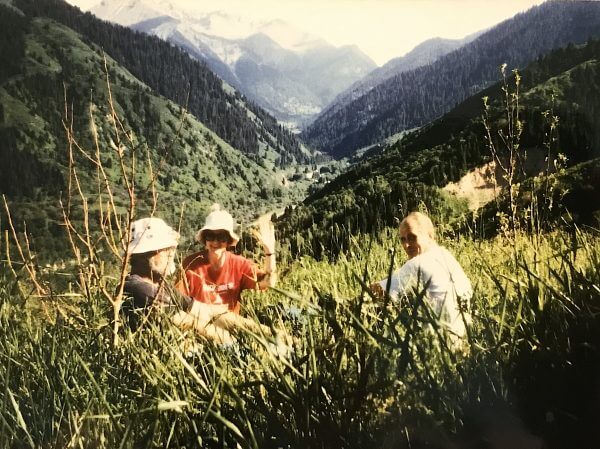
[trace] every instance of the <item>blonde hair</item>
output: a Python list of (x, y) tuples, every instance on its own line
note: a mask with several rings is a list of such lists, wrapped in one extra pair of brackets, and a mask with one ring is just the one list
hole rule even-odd
[(418, 229), (429, 236), (433, 240), (435, 240), (435, 228), (430, 218), (426, 215), (420, 212), (411, 212), (401, 222), (399, 227), (402, 228), (407, 226), (411, 224)]

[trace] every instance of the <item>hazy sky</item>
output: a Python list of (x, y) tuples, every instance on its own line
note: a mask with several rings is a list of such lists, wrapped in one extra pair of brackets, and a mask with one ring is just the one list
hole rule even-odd
[[(472, 33), (492, 26), (543, 1), (539, 0), (210, 0), (171, 0), (171, 2), (207, 12), (218, 10), (261, 19), (283, 19), (312, 34), (318, 35), (336, 46), (350, 44), (356, 44), (380, 66), (392, 58), (401, 56), (423, 41), (431, 37), (460, 38)], [(84, 9), (96, 4), (100, 0), (68, 0)]]

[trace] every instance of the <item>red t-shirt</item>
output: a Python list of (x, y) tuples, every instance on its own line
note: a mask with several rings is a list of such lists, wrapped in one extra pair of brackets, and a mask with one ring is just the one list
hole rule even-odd
[(177, 285), (178, 290), (184, 294), (192, 297), (196, 300), (209, 304), (227, 304), (230, 311), (239, 313), (241, 290), (258, 288), (258, 282), (265, 274), (261, 271), (256, 269), (248, 259), (230, 252), (224, 253), (225, 261), (218, 273), (212, 272), (206, 250), (189, 256), (183, 262), (185, 278), (180, 280)]

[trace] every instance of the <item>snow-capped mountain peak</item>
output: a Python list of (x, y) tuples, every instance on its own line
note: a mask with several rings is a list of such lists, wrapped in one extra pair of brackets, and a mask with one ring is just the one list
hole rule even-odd
[(319, 37), (305, 32), (286, 22), (280, 19), (276, 19), (266, 23), (258, 29), (259, 32), (268, 36), (282, 47), (297, 52), (302, 52), (315, 47), (320, 46), (329, 45), (326, 41)]
[(149, 0), (142, 1), (134, 0), (103, 0), (89, 11), (93, 14), (105, 20), (123, 25), (128, 26), (154, 18), (166, 14), (168, 10), (174, 10), (168, 7), (166, 3)]
[(240, 16), (225, 13), (221, 11), (214, 11), (207, 14), (197, 16), (192, 21), (198, 30), (206, 34), (232, 40), (245, 38), (252, 34), (256, 33), (256, 30), (263, 26), (264, 21), (254, 20)]
[(280, 19), (263, 21), (221, 11), (205, 12), (183, 7), (175, 7), (167, 0), (104, 0), (89, 11), (100, 17), (159, 37), (183, 48), (195, 58), (204, 60), (217, 75), (265, 108), (283, 122), (299, 125), (321, 110), (336, 94), (367, 74), (376, 67), (375, 63), (356, 47), (335, 47), (317, 36), (312, 35)]

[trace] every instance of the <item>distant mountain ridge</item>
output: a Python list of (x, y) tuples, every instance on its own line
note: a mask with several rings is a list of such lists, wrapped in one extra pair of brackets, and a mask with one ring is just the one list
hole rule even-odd
[(581, 43), (600, 34), (600, 2), (574, 2), (557, 0), (544, 3), (499, 24), (466, 45), (440, 58), (432, 64), (402, 73), (379, 84), (341, 109), (329, 111), (321, 115), (301, 134), (307, 144), (337, 157), (348, 155), (357, 149), (379, 141), (403, 130), (421, 126), (438, 117), (469, 96), (498, 80), (498, 66), (507, 62), (509, 69), (524, 66), (541, 55), (571, 42)]
[[(476, 38), (482, 32), (478, 32), (461, 39), (444, 39), (438, 37), (426, 40), (418, 45), (404, 56), (392, 59), (382, 66), (375, 69), (367, 75), (336, 96), (336, 97), (320, 114), (326, 115), (341, 109), (356, 99), (365, 94), (374, 87), (388, 79), (401, 73), (432, 63), (441, 57), (457, 49)], [(319, 116), (313, 118), (317, 120)]]
[[(355, 244), (358, 235), (366, 241), (364, 234), (376, 235), (386, 227), (397, 226), (397, 220), (408, 212), (425, 207), (438, 222), (447, 226), (464, 219), (470, 224), (475, 216), (464, 201), (442, 190), (449, 182), (456, 182), (469, 171), (488, 163), (491, 157), (482, 120), (484, 109), (482, 97), (489, 97), (489, 118), (497, 148), (503, 148), (496, 130), (506, 127), (506, 112), (502, 103), (504, 85), (500, 82), (474, 94), (438, 119), (405, 136), (402, 140), (386, 147), (376, 156), (354, 165), (307, 198), (302, 205), (288, 209), (278, 222), (278, 229), (283, 239), (287, 239), (293, 254), (331, 257)], [(600, 219), (600, 114), (600, 40), (594, 40), (580, 46), (568, 45), (538, 59), (520, 71), (519, 103), (521, 110), (520, 119), (524, 126), (519, 143), (522, 159), (534, 154), (542, 161), (549, 158), (527, 176), (538, 176), (536, 183), (549, 189), (541, 192), (539, 202), (554, 202), (553, 214), (556, 219), (565, 211), (560, 206), (567, 207), (571, 216), (595, 227)], [(552, 171), (557, 153), (565, 154), (567, 164), (547, 183), (539, 173), (547, 168)], [(489, 208), (477, 212), (481, 224), (487, 228), (498, 222), (493, 201)], [(522, 180), (519, 211), (529, 211), (531, 179)], [(558, 116), (555, 140), (547, 147), (551, 115)], [(508, 75), (507, 86), (512, 93), (515, 87), (514, 75)], [(307, 245), (306, 235), (311, 236), (312, 246)]]
[(90, 11), (100, 17), (159, 37), (182, 47), (194, 57), (205, 61), (210, 68), (224, 80), (267, 110), (282, 122), (297, 127), (313, 117), (340, 92), (372, 71), (377, 65), (355, 46), (334, 47), (321, 39), (303, 32), (280, 20), (248, 24), (243, 19), (219, 12), (198, 16), (178, 10), (165, 1), (159, 4), (153, 0), (105, 0)]

